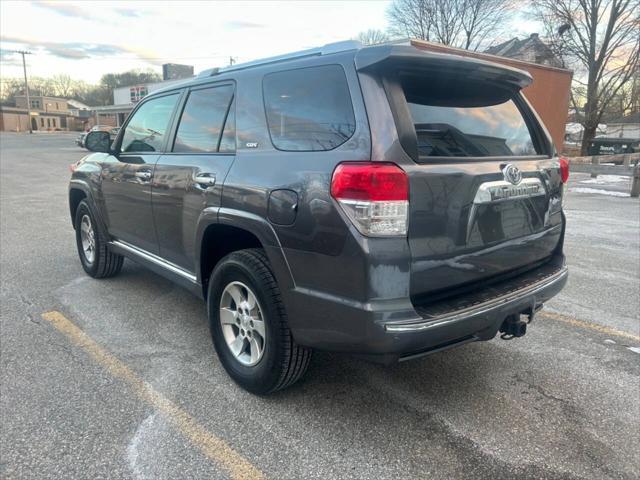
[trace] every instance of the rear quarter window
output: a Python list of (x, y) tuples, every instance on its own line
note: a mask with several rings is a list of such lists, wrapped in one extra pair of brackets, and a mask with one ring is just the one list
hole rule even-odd
[(355, 119), (345, 73), (340, 65), (327, 65), (273, 73), (265, 76), (263, 83), (264, 102), (268, 127), (272, 142), (275, 148), (286, 151), (314, 151), (331, 150), (341, 145), (349, 139), (355, 131)]

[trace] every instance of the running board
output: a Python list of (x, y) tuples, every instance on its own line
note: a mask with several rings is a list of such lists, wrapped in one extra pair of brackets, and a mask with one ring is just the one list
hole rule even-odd
[(198, 296), (202, 298), (203, 294), (202, 289), (195, 275), (181, 267), (165, 260), (161, 257), (120, 240), (114, 240), (108, 243), (109, 249), (115, 253), (122, 255), (148, 268), (158, 274), (179, 284)]

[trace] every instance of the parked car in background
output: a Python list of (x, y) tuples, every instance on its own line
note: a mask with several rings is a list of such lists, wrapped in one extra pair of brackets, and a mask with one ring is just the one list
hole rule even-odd
[(192, 80), (148, 95), (136, 106), (114, 143), (106, 132), (90, 132), (85, 141), (92, 153), (73, 166), (68, 201), (82, 268), (95, 279), (118, 275), (126, 256), (167, 277), (206, 300), (213, 343), (223, 366), (237, 384), (262, 395), (291, 385), (305, 373), (313, 349), (340, 351), (388, 364), (480, 340), (521, 337), (539, 308), (562, 289), (568, 276), (563, 247), (565, 224), (562, 201), (569, 173), (567, 160), (557, 157), (550, 136), (520, 91), (532, 81), (527, 72), (477, 59), (421, 51), (411, 46), (383, 45), (362, 48), (349, 42), (258, 62), (207, 71)]
[(89, 132), (82, 132), (75, 140), (76, 145), (81, 146), (79, 147), (85, 148), (85, 139), (88, 133), (96, 131), (101, 131), (108, 132), (113, 140), (114, 140), (118, 133), (121, 127), (114, 127), (106, 125), (96, 125), (89, 130)]

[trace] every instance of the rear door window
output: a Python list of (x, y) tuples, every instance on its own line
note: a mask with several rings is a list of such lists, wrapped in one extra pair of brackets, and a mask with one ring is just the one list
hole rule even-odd
[(528, 156), (540, 154), (520, 108), (514, 100), (514, 94), (491, 85), (483, 85), (458, 79), (446, 82), (441, 79), (436, 81), (426, 78), (421, 82), (412, 77), (408, 80), (404, 78), (403, 88), (417, 137), (419, 157), (493, 157)]
[(355, 131), (355, 119), (345, 73), (340, 65), (327, 65), (273, 73), (265, 76), (263, 83), (264, 97), (268, 126), (272, 142), (276, 149), (288, 151), (308, 151), (331, 150), (341, 145), (349, 139)]
[(235, 116), (235, 97), (232, 101), (225, 123), (223, 132), (218, 151), (221, 153), (234, 153), (236, 150), (236, 132), (235, 125), (236, 121)]
[[(233, 85), (228, 85), (196, 90), (190, 92), (180, 120), (172, 152), (189, 153), (213, 153), (218, 151), (221, 136), (233, 94)], [(225, 143), (225, 151), (228, 151), (230, 139), (226, 138)]]

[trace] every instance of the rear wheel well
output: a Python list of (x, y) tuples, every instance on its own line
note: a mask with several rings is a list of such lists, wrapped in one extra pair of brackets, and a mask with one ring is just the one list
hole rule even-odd
[(75, 229), (75, 217), (78, 206), (81, 201), (86, 198), (86, 194), (83, 190), (77, 189), (71, 189), (69, 192), (69, 205), (72, 223)]
[(211, 225), (205, 230), (201, 244), (200, 259), (200, 271), (204, 297), (207, 298), (209, 278), (213, 270), (219, 261), (231, 252), (251, 248), (263, 248), (263, 245), (257, 237), (249, 231), (236, 227), (225, 225)]

